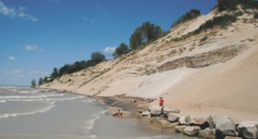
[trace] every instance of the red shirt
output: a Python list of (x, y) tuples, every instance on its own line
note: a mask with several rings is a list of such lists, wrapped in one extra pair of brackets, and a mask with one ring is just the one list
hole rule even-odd
[(159, 102), (159, 105), (162, 106), (163, 106), (164, 100), (161, 98)]

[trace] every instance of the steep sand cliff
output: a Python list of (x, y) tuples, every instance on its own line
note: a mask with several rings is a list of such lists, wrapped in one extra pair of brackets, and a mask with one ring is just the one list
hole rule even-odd
[[(128, 96), (134, 96), (152, 98), (163, 96), (165, 100), (165, 105), (176, 108), (181, 110), (181, 115), (188, 114), (204, 114), (202, 115), (217, 114), (226, 115), (234, 117), (236, 121), (245, 120), (258, 120), (258, 38), (258, 21), (254, 19), (252, 15), (246, 13), (238, 17), (237, 22), (225, 29), (216, 28), (177, 42), (172, 39), (186, 34), (196, 29), (202, 24), (216, 15), (214, 11), (207, 15), (203, 15), (193, 20), (171, 29), (170, 33), (163, 37), (151, 43), (142, 49), (137, 50), (113, 60), (106, 61), (88, 69), (68, 75), (65, 75), (51, 83), (40, 86), (46, 88), (63, 89), (86, 95), (109, 96), (124, 94)], [(152, 104), (158, 104), (155, 100)]]

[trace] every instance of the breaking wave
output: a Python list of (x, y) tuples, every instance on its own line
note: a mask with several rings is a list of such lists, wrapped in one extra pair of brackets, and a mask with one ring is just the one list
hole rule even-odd
[(17, 113), (10, 113), (0, 114), (0, 118), (4, 118), (15, 117), (27, 115), (31, 115), (39, 113), (43, 113), (52, 109), (52, 108), (56, 105), (52, 104), (51, 105), (41, 109), (35, 111), (29, 112), (25, 112), (21, 113), (23, 112)]

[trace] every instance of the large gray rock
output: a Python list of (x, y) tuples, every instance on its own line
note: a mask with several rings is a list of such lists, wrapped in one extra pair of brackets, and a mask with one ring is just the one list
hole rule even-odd
[(144, 111), (144, 113), (143, 111), (141, 115), (145, 117), (146, 117), (150, 116), (150, 112), (148, 111)]
[(150, 112), (151, 116), (158, 116), (162, 115), (162, 114), (167, 116), (169, 113), (179, 113), (180, 111), (179, 110), (167, 107), (162, 107), (157, 105), (153, 105), (149, 107)]
[(174, 113), (170, 113), (167, 115), (168, 121), (174, 123), (172, 122), (177, 122), (179, 118), (179, 117), (173, 114)]
[(207, 117), (208, 118), (207, 116), (192, 115), (189, 115), (185, 117), (185, 118), (187, 125), (194, 125), (201, 126), (204, 130), (204, 128), (208, 127)]
[(209, 126), (211, 129), (215, 129), (216, 123), (217, 125), (218, 120), (223, 118), (223, 116), (219, 115), (210, 115), (207, 120), (209, 124)]
[(215, 133), (216, 135), (216, 130), (215, 129), (205, 128), (204, 130), (200, 130), (199, 133), (199, 137), (207, 139), (215, 139), (216, 138)]
[(177, 126), (175, 127), (175, 131), (181, 133), (179, 132), (183, 132), (186, 127), (185, 125), (180, 125), (182, 126)]
[(217, 118), (215, 129), (216, 127), (216, 138), (224, 138), (226, 136), (236, 136), (235, 124), (232, 118), (225, 116), (222, 117), (218, 119)]
[(188, 116), (182, 116), (184, 117), (180, 117), (179, 120), (179, 124), (182, 125), (187, 125), (186, 118)]
[(153, 105), (149, 107), (150, 115), (153, 116), (160, 116), (162, 113), (162, 107), (157, 105)]
[(200, 130), (200, 127), (198, 126), (188, 126), (184, 128), (183, 133), (184, 134), (189, 136), (193, 136), (197, 135)]
[(241, 121), (237, 128), (238, 132), (239, 130), (240, 135), (244, 137), (244, 138), (251, 139), (257, 139), (258, 137), (258, 122), (256, 121)]
[(172, 108), (166, 107), (163, 108), (163, 113), (164, 115), (168, 115), (170, 113), (180, 113), (180, 110)]

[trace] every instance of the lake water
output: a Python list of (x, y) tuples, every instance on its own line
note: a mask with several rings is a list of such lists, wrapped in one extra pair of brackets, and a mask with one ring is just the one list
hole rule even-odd
[(79, 95), (67, 93), (51, 92), (39, 89), (33, 89), (28, 87), (6, 86), (0, 86), (0, 138), (3, 139), (179, 139), (189, 139), (189, 137), (174, 133), (161, 133), (144, 129), (145, 123), (137, 120), (137, 119), (116, 118), (111, 115), (107, 108), (98, 103), (94, 99)]

